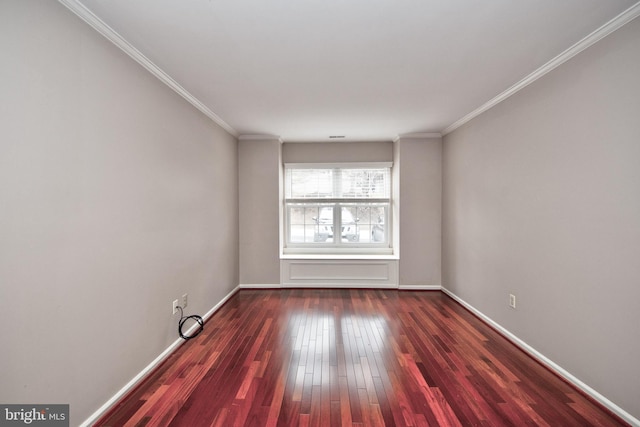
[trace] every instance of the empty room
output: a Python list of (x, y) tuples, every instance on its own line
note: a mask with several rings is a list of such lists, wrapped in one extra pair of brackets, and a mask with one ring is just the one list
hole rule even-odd
[(636, 0), (432, 0), (401, 2), (386, 0), (263, 1), (195, 0), (0, 0), (0, 317), (3, 327), (0, 355), (0, 425), (123, 426), (640, 426), (640, 3)]

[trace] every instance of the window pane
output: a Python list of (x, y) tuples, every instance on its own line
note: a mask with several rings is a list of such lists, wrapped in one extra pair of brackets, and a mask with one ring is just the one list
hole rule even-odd
[(305, 225), (304, 230), (305, 228), (305, 238), (304, 242), (307, 243), (313, 243), (314, 241), (315, 227), (316, 229), (315, 225)]
[(360, 240), (360, 235), (358, 222), (356, 214), (358, 208), (354, 206), (352, 207), (341, 207), (341, 241), (345, 243), (358, 243)]
[(333, 243), (334, 215), (334, 205), (328, 205), (306, 204), (301, 203), (297, 204), (287, 204), (288, 231), (288, 243)]
[(341, 169), (341, 194), (335, 197), (352, 198), (389, 198), (389, 187), (388, 183), (389, 175), (389, 169), (385, 168), (378, 169)]
[(314, 238), (314, 242), (333, 242), (334, 217), (333, 208), (332, 206), (323, 206), (317, 208), (317, 213), (314, 219), (315, 225), (316, 223)]
[[(346, 244), (350, 245), (361, 244), (384, 244), (388, 242), (388, 234), (386, 228), (386, 215), (388, 211), (388, 204), (377, 203), (373, 204), (339, 204), (323, 205), (299, 203), (299, 204), (287, 204), (288, 220), (288, 233), (289, 243), (309, 243)], [(339, 226), (335, 224), (336, 216), (341, 221)], [(335, 235), (334, 230), (339, 230), (339, 235)]]
[[(383, 244), (387, 242), (387, 234), (385, 228), (385, 218), (388, 205), (384, 204), (360, 204), (356, 205), (349, 205), (342, 208), (343, 229), (342, 242), (349, 243), (372, 244)], [(355, 223), (355, 229), (358, 237), (346, 236), (353, 233), (347, 226), (348, 223)]]
[(334, 169), (286, 169), (286, 180), (287, 182), (285, 196), (287, 198), (330, 198), (334, 196), (333, 185), (333, 179)]
[(332, 206), (325, 206), (298, 204), (288, 205), (289, 237), (289, 242), (294, 243), (308, 243), (332, 241), (333, 233), (333, 210)]
[(371, 218), (372, 222), (371, 231), (371, 242), (376, 243), (386, 242), (387, 238), (386, 223), (387, 225), (386, 216), (386, 211), (385, 207), (381, 206), (377, 206), (371, 208)]
[(289, 227), (289, 241), (291, 242), (300, 243), (305, 242), (305, 238), (304, 213), (305, 209), (301, 207), (292, 207), (288, 209)]
[(371, 217), (371, 211), (372, 207), (368, 205), (359, 205), (357, 208), (357, 215), (359, 227), (360, 238), (360, 242), (365, 243), (371, 243), (371, 224), (372, 226)]

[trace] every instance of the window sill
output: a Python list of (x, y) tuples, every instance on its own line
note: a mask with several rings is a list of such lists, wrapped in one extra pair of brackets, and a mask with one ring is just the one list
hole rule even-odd
[(392, 254), (338, 254), (334, 253), (330, 254), (305, 254), (302, 253), (298, 254), (280, 254), (280, 260), (302, 259), (307, 260), (398, 260), (399, 256)]

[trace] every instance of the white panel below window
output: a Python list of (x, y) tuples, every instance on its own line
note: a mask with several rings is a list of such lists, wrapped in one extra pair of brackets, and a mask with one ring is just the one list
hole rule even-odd
[(283, 259), (281, 263), (281, 286), (286, 287), (314, 287), (377, 288), (398, 288), (398, 260), (330, 260), (324, 259), (320, 260), (306, 259)]

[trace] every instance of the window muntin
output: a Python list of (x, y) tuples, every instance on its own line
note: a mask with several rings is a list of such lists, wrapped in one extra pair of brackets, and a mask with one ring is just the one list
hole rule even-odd
[(285, 165), (285, 250), (321, 248), (325, 250), (337, 249), (378, 249), (382, 253), (390, 248), (389, 220), (391, 187), (390, 182), (390, 164), (360, 165), (347, 164), (321, 165)]

